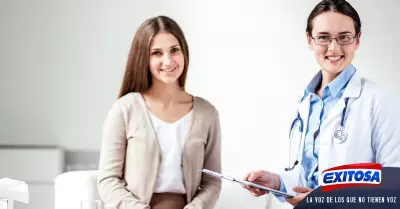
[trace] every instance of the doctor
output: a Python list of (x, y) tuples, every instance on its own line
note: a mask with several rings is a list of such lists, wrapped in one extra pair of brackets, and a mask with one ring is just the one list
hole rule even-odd
[[(346, 0), (322, 0), (313, 10), (309, 16), (306, 31), (306, 35), (309, 47), (314, 53), (316, 60), (321, 68), (302, 93), (298, 108), (298, 113), (291, 127), (290, 136), (290, 162), (284, 173), (278, 174), (261, 170), (248, 173), (243, 179), (282, 191), (297, 195), (293, 198), (286, 198), (286, 201), (295, 206), (310, 192), (321, 184), (320, 173), (328, 168), (345, 164), (375, 162), (387, 167), (400, 167), (400, 114), (393, 98), (371, 81), (361, 77), (361, 73), (352, 63), (354, 55), (360, 44), (361, 32), (361, 22), (357, 12)], [(260, 196), (266, 193), (255, 188), (245, 187), (255, 196)], [(283, 201), (284, 197), (276, 196)]]

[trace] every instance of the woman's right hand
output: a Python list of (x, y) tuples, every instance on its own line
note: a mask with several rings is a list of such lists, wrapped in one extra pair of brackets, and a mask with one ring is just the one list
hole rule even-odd
[[(242, 180), (250, 182), (257, 184), (277, 190), (279, 190), (280, 184), (280, 178), (277, 174), (262, 170), (256, 170), (258, 171), (253, 171), (247, 174)], [(243, 187), (249, 191), (252, 195), (257, 197), (265, 194), (269, 192), (257, 188), (244, 185), (241, 186)]]

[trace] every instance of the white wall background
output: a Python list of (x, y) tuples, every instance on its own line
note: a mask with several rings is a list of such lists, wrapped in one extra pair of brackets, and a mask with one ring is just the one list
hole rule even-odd
[[(287, 130), (295, 112), (297, 94), (318, 70), (311, 51), (306, 47), (305, 30), (307, 16), (318, 1), (314, 0), (246, 0), (208, 0), (196, 1), (178, 0), (158, 1), (154, 0), (138, 1), (74, 0), (64, 1), (42, 0), (0, 0), (0, 91), (1, 95), (0, 116), (0, 144), (44, 144), (58, 145), (70, 150), (96, 150), (100, 148), (102, 125), (108, 111), (117, 96), (132, 38), (138, 26), (147, 18), (163, 14), (174, 18), (182, 27), (189, 43), (191, 60), (187, 85), (190, 93), (206, 98), (220, 110), (223, 136), (223, 172), (241, 177), (247, 172), (254, 169), (267, 169), (281, 172), (287, 163)], [(363, 75), (391, 88), (396, 92), (400, 92), (398, 62), (400, 29), (398, 25), (400, 2), (396, 0), (350, 0), (361, 16), (363, 34), (360, 47), (354, 63)], [(236, 184), (225, 182), (219, 206), (223, 208), (264, 208), (267, 203), (267, 198), (253, 198)], [(273, 201), (271, 208), (277, 208), (278, 203)]]

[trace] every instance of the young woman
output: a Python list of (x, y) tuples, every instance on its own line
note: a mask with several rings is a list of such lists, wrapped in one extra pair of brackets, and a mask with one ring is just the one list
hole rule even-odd
[[(395, 150), (400, 150), (400, 116), (392, 98), (371, 81), (361, 77), (361, 74), (352, 63), (354, 55), (360, 44), (361, 32), (361, 22), (357, 12), (346, 0), (322, 0), (313, 10), (309, 16), (307, 25), (306, 34), (309, 47), (314, 53), (317, 63), (322, 67), (302, 93), (297, 116), (292, 125), (290, 132), (291, 148), (290, 153), (292, 157), (289, 165), (285, 172), (280, 175), (262, 170), (251, 172), (243, 178), (246, 180), (258, 183), (275, 189), (297, 195), (293, 198), (286, 198), (287, 202), (296, 206), (307, 194), (321, 184), (320, 174), (326, 169), (340, 165), (358, 163), (379, 163), (383, 166), (394, 167), (400, 167), (400, 154)], [(256, 197), (266, 193), (254, 188), (245, 187)]]
[(205, 168), (217, 172), (221, 170), (220, 137), (220, 129), (218, 112), (214, 106), (204, 99), (191, 95), (185, 91), (185, 83), (189, 62), (189, 55), (188, 46), (182, 31), (175, 21), (165, 16), (160, 16), (148, 20), (141, 25), (134, 38), (129, 57), (118, 100), (113, 105), (104, 124), (103, 140), (101, 152), (98, 179), (98, 189), (101, 197), (106, 207), (129, 209), (201, 209), (209, 209), (213, 208), (219, 196), (221, 185), (221, 180), (202, 174), (198, 169)]

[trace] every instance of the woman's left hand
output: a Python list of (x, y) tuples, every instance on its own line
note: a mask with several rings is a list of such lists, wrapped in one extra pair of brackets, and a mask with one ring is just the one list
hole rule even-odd
[(298, 195), (292, 198), (285, 198), (286, 201), (293, 206), (295, 206), (299, 204), (303, 198), (307, 196), (312, 190), (313, 189), (305, 187), (301, 187), (297, 186), (299, 187), (294, 187), (293, 190), (294, 192), (299, 193)]

